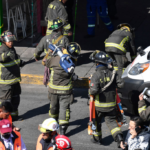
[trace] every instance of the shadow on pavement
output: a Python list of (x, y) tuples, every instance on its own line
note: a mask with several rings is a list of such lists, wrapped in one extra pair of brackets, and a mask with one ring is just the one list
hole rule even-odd
[(21, 116), (24, 120), (27, 119), (37, 116), (43, 114), (47, 114), (49, 109), (49, 104), (50, 103), (46, 104), (40, 107), (36, 108), (33, 109), (26, 112), (25, 114), (21, 115)]
[(70, 131), (65, 135), (67, 136), (71, 136), (77, 134), (86, 129), (87, 129), (87, 125), (89, 120), (89, 117), (86, 118), (77, 120), (76, 120), (72, 122), (70, 122), (70, 126), (76, 125), (78, 126), (74, 129)]

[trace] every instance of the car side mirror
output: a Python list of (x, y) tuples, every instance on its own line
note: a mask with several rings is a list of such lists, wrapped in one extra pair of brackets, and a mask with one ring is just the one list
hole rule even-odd
[(145, 55), (145, 53), (142, 47), (143, 46), (139, 46), (137, 49), (137, 51), (141, 56)]

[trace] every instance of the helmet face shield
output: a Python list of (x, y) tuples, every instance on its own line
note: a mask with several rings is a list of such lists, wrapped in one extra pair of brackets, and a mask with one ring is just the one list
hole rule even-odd
[(38, 127), (38, 130), (43, 133), (48, 133), (53, 132), (42, 127), (41, 123)]
[(1, 40), (4, 42), (10, 42), (17, 41), (16, 36), (15, 38), (15, 34), (14, 36), (10, 31), (6, 30), (8, 31), (4, 31), (1, 36)]
[(4, 37), (4, 42), (10, 42), (17, 41), (16, 37), (14, 36), (16, 35), (9, 35)]

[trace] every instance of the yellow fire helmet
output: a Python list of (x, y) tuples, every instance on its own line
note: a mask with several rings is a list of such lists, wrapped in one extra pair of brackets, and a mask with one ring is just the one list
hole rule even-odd
[(39, 128), (38, 126), (39, 131), (41, 131), (43, 133), (47, 133), (51, 131), (53, 131), (51, 132), (55, 131), (59, 129), (59, 126), (55, 119), (51, 118), (47, 118), (49, 119), (44, 120), (42, 124), (39, 124)]

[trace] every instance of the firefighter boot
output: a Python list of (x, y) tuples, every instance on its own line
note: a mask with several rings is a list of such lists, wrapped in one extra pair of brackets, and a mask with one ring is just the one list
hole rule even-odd
[(101, 145), (102, 144), (101, 141), (102, 137), (100, 136), (94, 136), (94, 134), (91, 138), (91, 142), (97, 144)]
[(119, 149), (120, 147), (120, 143), (123, 142), (124, 143), (123, 135), (121, 134), (117, 134), (116, 138), (117, 146)]
[(68, 125), (60, 125), (60, 135), (65, 135), (66, 131), (68, 127)]

